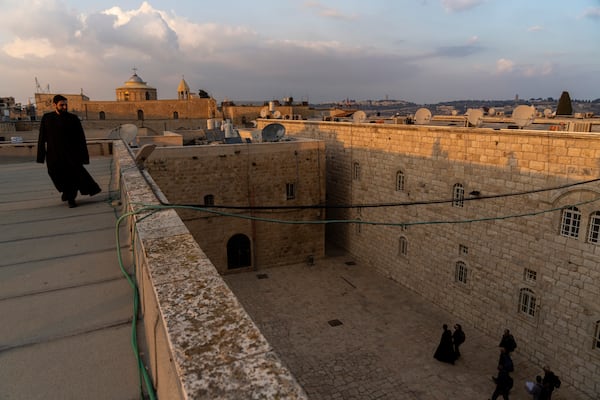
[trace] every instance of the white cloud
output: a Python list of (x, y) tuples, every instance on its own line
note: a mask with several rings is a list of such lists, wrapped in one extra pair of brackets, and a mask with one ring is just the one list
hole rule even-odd
[(537, 26), (532, 26), (527, 29), (528, 32), (536, 32), (544, 30), (542, 26), (535, 25)]
[(515, 64), (513, 61), (506, 59), (503, 58), (496, 61), (496, 72), (500, 74), (508, 73), (513, 71)]
[(596, 19), (600, 19), (600, 7), (593, 7), (586, 9), (583, 14), (583, 17), (586, 18)]
[(334, 19), (349, 20), (355, 20), (359, 17), (355, 14), (348, 14), (338, 9), (333, 8), (323, 5), (317, 1), (307, 1), (304, 3), (304, 7), (317, 10), (317, 14), (321, 16)]
[(465, 11), (474, 8), (478, 6), (484, 2), (483, 0), (441, 0), (442, 5), (447, 12), (456, 12)]
[(11, 42), (4, 45), (1, 49), (9, 56), (15, 58), (24, 59), (29, 56), (37, 58), (45, 58), (56, 53), (56, 50), (47, 38), (25, 39), (17, 38)]

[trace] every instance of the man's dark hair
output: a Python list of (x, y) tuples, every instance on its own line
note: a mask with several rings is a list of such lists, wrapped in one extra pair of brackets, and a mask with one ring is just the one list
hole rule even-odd
[(67, 98), (59, 94), (53, 97), (53, 103), (56, 104), (61, 101), (67, 101)]

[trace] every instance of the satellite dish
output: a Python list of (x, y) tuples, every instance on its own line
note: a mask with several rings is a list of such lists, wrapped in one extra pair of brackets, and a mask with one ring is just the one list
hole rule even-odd
[(280, 119), (282, 114), (281, 113), (279, 110), (277, 110), (273, 113), (273, 117), (276, 119)]
[(456, 116), (458, 114), (457, 110), (452, 110), (451, 114), (452, 116)]
[(495, 116), (496, 112), (495, 108), (489, 108), (488, 113), (489, 116)]
[(429, 123), (431, 121), (432, 115), (429, 109), (425, 108), (419, 108), (415, 114), (414, 119), (416, 124), (421, 125)]
[(277, 123), (273, 123), (266, 126), (262, 129), (262, 142), (275, 142), (281, 139), (285, 134), (285, 127), (281, 124)]
[(512, 112), (512, 117), (515, 123), (518, 127), (522, 129), (524, 127), (529, 126), (533, 122), (535, 115), (535, 110), (533, 107), (525, 105), (520, 105), (514, 109), (513, 114)]
[(467, 115), (467, 120), (470, 126), (476, 127), (480, 127), (483, 123), (483, 119), (484, 113), (482, 109), (469, 109), (465, 115)]
[(551, 109), (547, 108), (546, 108), (543, 113), (545, 118), (550, 118), (554, 115), (551, 114), (553, 114)]
[(138, 131), (138, 127), (133, 124), (124, 124), (112, 129), (108, 136), (109, 139), (120, 139), (124, 141), (127, 145), (131, 145), (133, 140), (136, 138)]
[(268, 116), (269, 112), (268, 108), (267, 107), (263, 107), (260, 112), (261, 119), (262, 118), (266, 118)]
[(363, 111), (358, 111), (354, 112), (352, 117), (354, 122), (356, 123), (360, 123), (365, 121), (367, 117), (366, 113)]

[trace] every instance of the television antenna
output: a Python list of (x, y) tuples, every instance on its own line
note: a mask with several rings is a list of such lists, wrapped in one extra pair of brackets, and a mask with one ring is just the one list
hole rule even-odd
[(361, 123), (365, 121), (367, 117), (366, 113), (364, 111), (360, 110), (355, 112), (354, 112), (352, 117), (354, 122), (357, 123)]
[(464, 115), (467, 115), (467, 119), (469, 126), (476, 127), (480, 127), (483, 123), (483, 119), (484, 113), (482, 109), (468, 109), (466, 114)]
[(414, 117), (415, 123), (419, 125), (423, 125), (428, 123), (431, 121), (432, 115), (431, 111), (429, 109), (425, 108), (419, 108), (416, 112)]
[(533, 121), (535, 117), (535, 109), (531, 106), (524, 105), (520, 105), (515, 108), (512, 114), (512, 117), (516, 125), (521, 129), (524, 127), (529, 126)]

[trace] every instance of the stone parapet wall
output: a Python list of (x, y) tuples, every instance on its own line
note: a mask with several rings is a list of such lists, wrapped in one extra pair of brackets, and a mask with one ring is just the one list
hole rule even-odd
[[(564, 382), (595, 399), (600, 391), (600, 351), (594, 338), (600, 319), (600, 245), (588, 241), (591, 218), (600, 208), (600, 157), (600, 137), (589, 133), (381, 124), (365, 124), (301, 121), (282, 121), (287, 135), (326, 140), (328, 206), (353, 204), (361, 207), (328, 209), (328, 219), (365, 221), (328, 226), (327, 239), (337, 243), (359, 260), (453, 313), (459, 322), (464, 319), (486, 333), (499, 336), (508, 327), (520, 343), (517, 351), (540, 365), (549, 364)], [(576, 205), (581, 217), (578, 237), (561, 236), (563, 208)], [(452, 204), (454, 184), (461, 184), (465, 197), (460, 208)], [(457, 267), (462, 264), (467, 268), (466, 283), (457, 278)], [(523, 295), (536, 298), (523, 313)], [(404, 178), (402, 190), (396, 190), (399, 170)], [(271, 121), (259, 120), (259, 130)], [(408, 245), (403, 253), (400, 242)]]
[[(148, 366), (158, 398), (165, 399), (267, 398), (306, 399), (306, 394), (275, 353), (218, 273), (214, 266), (195, 241), (173, 208), (160, 206), (159, 198), (164, 198), (150, 176), (136, 167), (132, 157), (122, 142), (116, 141), (114, 154), (116, 173), (120, 180), (121, 198), (125, 210), (132, 214), (127, 217), (133, 241), (136, 276), (140, 290), (140, 300), (147, 347), (146, 355)], [(138, 212), (145, 207), (153, 207), (157, 209)]]

